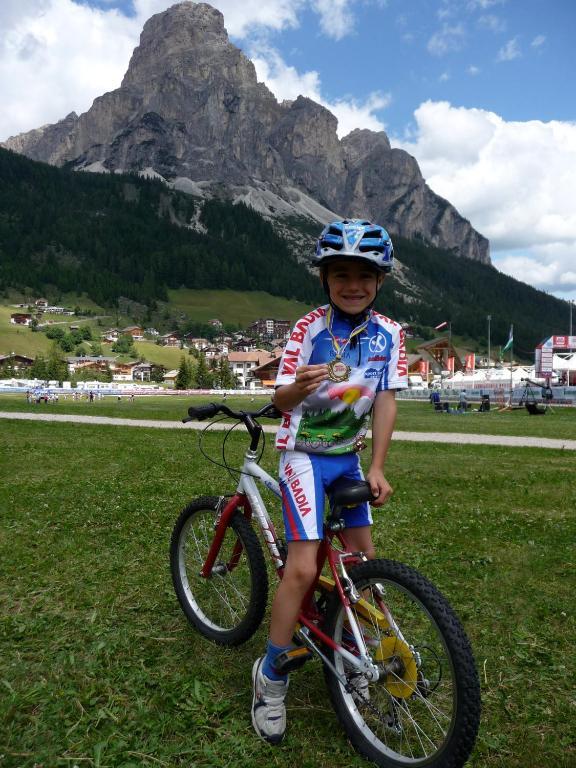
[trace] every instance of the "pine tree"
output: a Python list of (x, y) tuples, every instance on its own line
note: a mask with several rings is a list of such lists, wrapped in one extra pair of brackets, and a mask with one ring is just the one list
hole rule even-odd
[(196, 387), (200, 389), (210, 389), (213, 385), (213, 377), (207, 366), (206, 359), (204, 354), (200, 354), (195, 375), (196, 382)]
[(182, 355), (180, 365), (175, 381), (175, 389), (182, 390), (191, 388), (192, 382), (192, 369), (190, 364), (186, 357)]
[(47, 366), (46, 361), (43, 355), (39, 354), (35, 358), (33, 363), (30, 368), (30, 377), (38, 379), (47, 379)]
[(68, 365), (57, 343), (54, 343), (51, 347), (46, 365), (46, 378), (61, 382), (67, 378), (68, 374)]
[(221, 357), (218, 364), (218, 374), (220, 387), (224, 389), (229, 389), (236, 388), (238, 384), (237, 380), (232, 371), (226, 357)]

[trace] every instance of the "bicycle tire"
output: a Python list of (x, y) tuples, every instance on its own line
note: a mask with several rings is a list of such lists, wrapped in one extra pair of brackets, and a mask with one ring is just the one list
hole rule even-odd
[[(377, 608), (385, 602), (406, 642), (401, 641), (380, 612), (375, 617), (352, 604), (374, 661), (398, 664), (398, 673), (384, 675), (376, 682), (364, 682), (364, 691), (358, 683), (358, 673), (351, 675), (340, 655), (329, 649), (326, 655), (347, 682), (348, 690), (325, 664), (324, 671), (330, 697), (338, 718), (351, 743), (358, 752), (382, 768), (462, 768), (474, 745), (480, 721), (480, 686), (470, 643), (459, 620), (445, 598), (436, 587), (415, 570), (395, 561), (380, 559), (358, 564), (349, 574), (361, 596)], [(326, 633), (339, 643), (344, 639), (352, 653), (355, 645), (347, 634), (345, 609), (334, 593), (327, 609)]]
[[(207, 579), (200, 574), (214, 535), (215, 516), (219, 501), (218, 497), (204, 497), (191, 502), (180, 514), (173, 530), (170, 547), (170, 560), (173, 585), (181, 607), (189, 622), (205, 637), (221, 645), (236, 646), (246, 642), (258, 628), (264, 616), (268, 594), (268, 580), (265, 560), (260, 543), (249, 521), (238, 510), (231, 518), (212, 575)], [(237, 564), (230, 569), (230, 559), (237, 541), (242, 547)]]

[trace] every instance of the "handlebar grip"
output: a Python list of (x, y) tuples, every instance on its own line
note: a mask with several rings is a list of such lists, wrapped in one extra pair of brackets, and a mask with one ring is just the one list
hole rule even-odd
[(215, 416), (220, 410), (220, 406), (215, 403), (210, 403), (206, 405), (196, 406), (192, 406), (188, 408), (188, 413), (191, 420), (195, 419), (201, 421)]

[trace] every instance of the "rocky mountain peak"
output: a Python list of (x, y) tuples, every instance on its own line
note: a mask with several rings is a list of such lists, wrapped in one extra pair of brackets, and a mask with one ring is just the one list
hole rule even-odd
[(266, 86), (258, 81), (253, 63), (228, 39), (222, 14), (208, 4), (186, 1), (153, 16), (146, 23), (120, 88), (96, 98), (90, 110), (78, 117), (74, 112), (59, 122), (9, 139), (4, 146), (38, 160), (99, 172), (131, 171), (159, 175), (180, 189), (202, 195), (220, 194), (225, 188), (233, 199), (243, 199), (270, 217), (300, 214), (325, 223), (330, 217), (363, 216), (384, 224), (392, 233), (430, 243), (469, 258), (489, 262), (488, 243), (450, 203), (435, 195), (426, 184), (415, 159), (402, 150), (392, 149), (386, 133), (357, 129), (341, 140), (337, 139), (337, 118), (323, 106), (304, 96), (280, 104)]
[(224, 23), (224, 18), (220, 11), (205, 3), (196, 3), (188, 1), (174, 5), (163, 12), (156, 14), (146, 21), (140, 37), (140, 44), (134, 51), (122, 83), (122, 87), (138, 84), (145, 84), (169, 71), (193, 74), (201, 59), (212, 58), (228, 47), (234, 48), (230, 45)]
[(376, 132), (366, 129), (355, 129), (340, 141), (350, 168), (355, 166), (371, 154), (374, 149), (379, 148), (389, 151), (391, 147), (388, 137), (384, 131)]

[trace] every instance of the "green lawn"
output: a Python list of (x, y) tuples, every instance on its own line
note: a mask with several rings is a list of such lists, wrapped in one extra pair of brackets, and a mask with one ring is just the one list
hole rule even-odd
[[(1, 422), (0, 483), (0, 686), (0, 765), (11, 768), (175, 766), (251, 768), (255, 765), (358, 768), (366, 764), (351, 751), (328, 704), (319, 664), (315, 661), (293, 676), (289, 698), (289, 729), (284, 746), (274, 751), (254, 736), (250, 721), (250, 668), (266, 641), (264, 626), (248, 644), (232, 651), (211, 645), (188, 626), (172, 592), (167, 557), (169, 537), (177, 513), (189, 498), (211, 490), (233, 490), (233, 480), (198, 456), (194, 432), (9, 421)], [(480, 737), (470, 765), (474, 768), (572, 768), (576, 763), (574, 700), (574, 512), (573, 457), (570, 452), (396, 442), (392, 447), (387, 474), (396, 491), (388, 507), (376, 514), (375, 538), (380, 552), (419, 567), (450, 597), (471, 635), (480, 671), (484, 708)], [(233, 434), (227, 443), (230, 459), (238, 461), (245, 441)], [(210, 435), (205, 445), (219, 459), (222, 435)], [(277, 458), (269, 447), (262, 463), (273, 472)]]
[[(473, 433), (484, 434), (530, 436), (550, 438), (576, 439), (576, 408), (557, 408), (543, 416), (531, 416), (525, 409), (500, 412), (494, 409), (487, 413), (472, 412), (464, 415), (436, 413), (428, 402), (399, 401), (396, 429), (402, 431)], [(187, 407), (192, 404), (218, 401), (222, 398), (218, 395), (207, 394), (195, 396), (172, 395), (168, 396), (140, 396), (132, 403), (125, 396), (119, 403), (114, 395), (91, 404), (84, 400), (73, 402), (70, 397), (61, 399), (57, 405), (41, 406), (51, 408), (50, 412), (89, 414), (104, 416), (153, 419), (180, 419), (186, 415)], [(267, 396), (239, 396), (227, 398), (226, 403), (234, 410), (256, 410), (271, 399)], [(27, 404), (24, 395), (2, 395), (0, 397), (0, 410), (9, 411), (36, 412), (40, 406)]]

